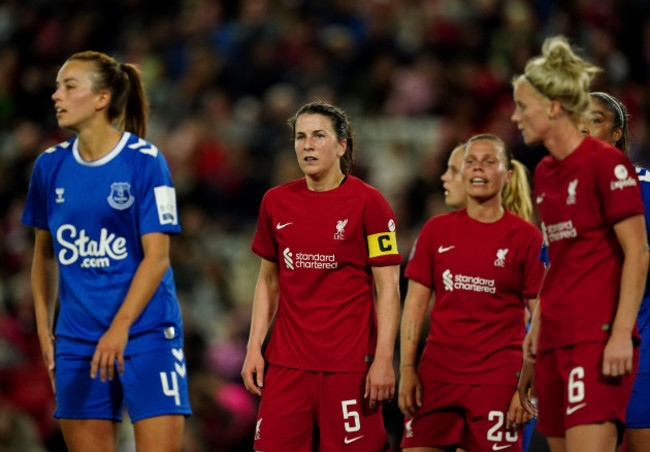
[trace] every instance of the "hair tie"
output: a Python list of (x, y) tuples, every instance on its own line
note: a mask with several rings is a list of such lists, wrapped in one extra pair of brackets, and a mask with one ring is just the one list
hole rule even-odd
[(541, 94), (545, 97), (549, 99), (551, 98), (545, 93), (542, 90), (537, 84), (532, 81), (532, 80), (528, 75), (524, 74), (524, 78), (528, 81), (528, 83), (532, 86)]

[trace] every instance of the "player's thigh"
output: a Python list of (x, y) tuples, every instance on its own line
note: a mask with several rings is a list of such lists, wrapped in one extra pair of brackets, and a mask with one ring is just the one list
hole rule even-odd
[(117, 452), (119, 429), (120, 423), (115, 421), (99, 419), (73, 419), (61, 418), (59, 421), (62, 433), (69, 452)]
[(179, 415), (186, 416), (191, 414), (188, 390), (187, 371), (182, 348), (171, 348), (152, 351), (129, 356), (125, 361), (125, 368), (121, 378), (125, 401), (131, 420), (135, 423), (143, 419), (160, 416), (173, 415)]
[(381, 404), (373, 408), (369, 408), (369, 398), (364, 397), (365, 389), (366, 373), (322, 373), (318, 374), (319, 386), (317, 420), (320, 431), (320, 451), (380, 451), (385, 449), (389, 443), (387, 434), (384, 425)]
[(165, 415), (163, 416), (149, 417), (138, 421), (134, 423), (134, 432), (136, 444), (136, 450), (139, 452), (175, 452), (180, 451), (183, 435), (185, 420), (184, 415)]
[(122, 420), (123, 398), (123, 390), (119, 378), (102, 382), (100, 378), (91, 379), (90, 374), (90, 357), (66, 354), (56, 354), (55, 374), (56, 396), (57, 407), (54, 415), (58, 418), (73, 419), (100, 419), (118, 422)]
[(643, 452), (647, 451), (650, 446), (650, 428), (635, 428), (631, 429), (627, 429), (625, 434), (627, 435), (627, 448), (628, 452)]
[(611, 452), (616, 450), (619, 434), (617, 425), (612, 422), (599, 423), (584, 425), (578, 425), (567, 429), (565, 439), (566, 450), (569, 452), (578, 451), (601, 452)]
[(264, 387), (259, 407), (254, 440), (254, 449), (258, 451), (272, 452), (281, 451), (311, 452), (315, 431), (314, 402), (317, 389), (317, 373), (275, 366), (271, 364), (265, 374)]

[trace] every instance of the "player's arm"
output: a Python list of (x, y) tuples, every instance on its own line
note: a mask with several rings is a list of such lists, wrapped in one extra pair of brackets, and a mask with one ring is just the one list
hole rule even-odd
[(279, 299), (279, 268), (277, 263), (262, 258), (260, 270), (254, 295), (251, 324), (246, 356), (241, 373), (246, 389), (253, 394), (261, 396), (263, 387), (264, 369), (264, 361), (261, 349), (271, 323), (277, 311)]
[(114, 373), (114, 364), (117, 359), (119, 374), (123, 372), (124, 368), (123, 353), (128, 341), (129, 329), (152, 298), (170, 264), (169, 254), (170, 238), (166, 233), (155, 232), (142, 235), (141, 240), (144, 256), (137, 269), (128, 290), (127, 294), (107, 331), (100, 339), (91, 362), (90, 378), (96, 378), (98, 371), (102, 382), (107, 379), (112, 380)]
[(400, 329), (400, 378), (398, 400), (400, 409), (405, 416), (412, 417), (422, 404), (422, 386), (416, 373), (417, 352), (425, 318), (432, 292), (430, 288), (410, 278), (408, 285), (407, 295), (405, 300)]
[(614, 377), (632, 373), (633, 353), (632, 335), (642, 297), (645, 284), (649, 258), (645, 228), (645, 221), (643, 215), (636, 215), (620, 221), (614, 225), (614, 231), (624, 254), (618, 303), (616, 313), (609, 338), (606, 345), (603, 356), (603, 375)]
[(54, 315), (58, 290), (58, 266), (54, 254), (52, 238), (50, 231), (36, 228), (35, 241), (31, 274), (31, 282), (34, 301), (37, 332), (43, 356), (49, 375), (53, 390), (55, 390), (54, 381), (54, 340), (53, 329)]
[(377, 403), (389, 402), (393, 398), (395, 390), (395, 374), (393, 366), (393, 360), (395, 343), (399, 319), (400, 304), (399, 285), (399, 264), (379, 267), (372, 267), (372, 271), (377, 293), (376, 307), (378, 336), (374, 359), (367, 374), (365, 392), (364, 397), (369, 398), (369, 408), (374, 408)]

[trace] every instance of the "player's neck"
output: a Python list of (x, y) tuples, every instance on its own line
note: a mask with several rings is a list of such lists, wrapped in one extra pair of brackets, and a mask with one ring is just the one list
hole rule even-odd
[(341, 172), (334, 172), (321, 179), (308, 176), (306, 176), (306, 180), (307, 186), (310, 191), (321, 192), (332, 190), (340, 186), (345, 179), (345, 175)]
[(99, 159), (111, 152), (119, 142), (123, 133), (110, 126), (90, 129), (91, 128), (83, 129), (77, 133), (78, 143), (78, 149), (82, 158), (87, 161), (94, 161)]
[(483, 223), (492, 223), (501, 219), (505, 213), (505, 209), (503, 207), (499, 198), (495, 197), (488, 200), (483, 201), (472, 199), (468, 199), (467, 212), (468, 216), (473, 219)]
[(562, 160), (569, 156), (580, 145), (584, 139), (584, 136), (571, 121), (565, 120), (555, 126), (553, 133), (543, 142), (552, 157), (557, 160)]

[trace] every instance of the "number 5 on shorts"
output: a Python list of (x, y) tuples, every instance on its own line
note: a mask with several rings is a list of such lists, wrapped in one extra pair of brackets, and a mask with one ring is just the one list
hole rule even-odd
[(345, 431), (349, 433), (353, 433), (359, 431), (361, 427), (360, 424), (360, 419), (358, 411), (354, 410), (350, 410), (349, 407), (357, 404), (356, 398), (355, 399), (347, 400), (341, 402), (344, 422)]

